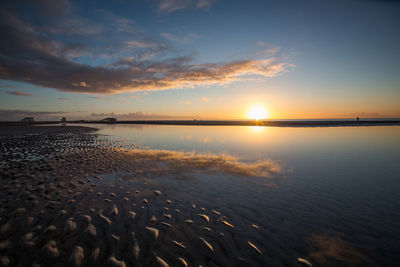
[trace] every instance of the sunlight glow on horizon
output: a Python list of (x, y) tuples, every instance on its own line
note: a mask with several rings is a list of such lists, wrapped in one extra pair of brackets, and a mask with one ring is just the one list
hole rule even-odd
[(269, 117), (269, 114), (263, 106), (259, 104), (254, 104), (256, 105), (251, 106), (246, 115), (247, 118), (250, 119), (256, 120), (265, 119)]

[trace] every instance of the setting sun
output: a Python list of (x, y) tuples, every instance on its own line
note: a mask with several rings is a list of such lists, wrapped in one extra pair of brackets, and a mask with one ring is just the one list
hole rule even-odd
[(248, 110), (247, 114), (247, 118), (250, 119), (258, 120), (267, 118), (269, 115), (265, 108), (261, 105), (254, 105)]

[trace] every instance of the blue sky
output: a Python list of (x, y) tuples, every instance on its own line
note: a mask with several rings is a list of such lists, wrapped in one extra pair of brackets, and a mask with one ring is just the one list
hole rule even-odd
[(30, 115), (42, 119), (69, 118), (96, 119), (111, 115), (121, 119), (194, 119), (242, 119), (250, 107), (256, 104), (264, 106), (273, 119), (306, 118), (373, 117), (400, 117), (400, 18), (400, 3), (396, 1), (351, 0), (343, 1), (260, 1), (182, 0), (98, 1), (41, 0), (33, 2), (4, 0), (1, 4), (0, 32), (4, 40), (0, 46), (0, 120), (11, 120)]

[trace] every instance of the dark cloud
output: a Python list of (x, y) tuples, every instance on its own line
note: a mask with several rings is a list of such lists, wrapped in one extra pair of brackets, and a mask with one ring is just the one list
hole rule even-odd
[(19, 96), (35, 96), (33, 95), (25, 92), (19, 91), (7, 91), (7, 93), (12, 95)]
[[(129, 31), (134, 22), (128, 19), (110, 14), (106, 11), (98, 11), (108, 17), (112, 17), (112, 21), (119, 27), (116, 32), (122, 32), (123, 39), (114, 42), (114, 38), (107, 38), (93, 45), (65, 41), (65, 38), (56, 38), (48, 26), (40, 26), (29, 23), (13, 13), (3, 10), (0, 14), (0, 31), (3, 39), (0, 45), (0, 79), (26, 82), (40, 86), (52, 88), (62, 91), (80, 93), (113, 94), (117, 93), (150, 90), (162, 90), (189, 87), (227, 84), (240, 80), (246, 75), (257, 75), (265, 77), (272, 77), (288, 70), (292, 66), (273, 56), (255, 60), (241, 60), (218, 63), (192, 64), (191, 57), (171, 57), (166, 60), (165, 53), (172, 51), (170, 47), (161, 41), (149, 38), (141, 33), (136, 34)], [(106, 59), (108, 63), (100, 65), (92, 64), (83, 64), (75, 58), (83, 55), (90, 52), (91, 58), (98, 57)], [(92, 39), (97, 41), (96, 36)]]

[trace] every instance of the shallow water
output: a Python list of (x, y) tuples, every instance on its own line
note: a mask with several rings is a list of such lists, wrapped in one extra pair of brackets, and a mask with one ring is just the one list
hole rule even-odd
[[(285, 167), (283, 173), (273, 179), (273, 187), (270, 182), (264, 184), (259, 176), (256, 182), (250, 178), (242, 177), (227, 179), (227, 174), (196, 175), (196, 189), (191, 192), (193, 199), (204, 199), (220, 207), (239, 214), (248, 220), (256, 222), (267, 230), (258, 241), (266, 246), (281, 247), (281, 249), (261, 248), (265, 252), (270, 250), (271, 257), (277, 257), (280, 250), (283, 258), (292, 254), (305, 257), (318, 250), (318, 246), (345, 246), (348, 252), (352, 248), (369, 259), (363, 264), (393, 265), (399, 258), (397, 254), (400, 248), (400, 169), (399, 165), (400, 153), (400, 126), (379, 127), (284, 128), (280, 127), (190, 126), (103, 125), (96, 125), (102, 133), (123, 141), (126, 145), (135, 144), (141, 148), (217, 154), (227, 154), (235, 156), (244, 162), (253, 162), (266, 159), (270, 159)], [(324, 264), (326, 258), (330, 259), (329, 264), (338, 264), (338, 258), (345, 258), (344, 262), (352, 264), (350, 257), (332, 255), (326, 248), (325, 255), (314, 256), (318, 263)], [(262, 239), (273, 239), (280, 244), (266, 242)], [(178, 191), (185, 191), (180, 184)], [(341, 239), (346, 245), (334, 240)], [(173, 182), (167, 185), (176, 186)]]
[[(396, 266), (399, 260), (400, 236), (400, 189), (398, 160), (400, 155), (400, 127), (356, 127), (300, 128), (214, 126), (162, 126), (89, 124), (101, 130), (91, 131), (69, 127), (38, 127), (15, 129), (21, 136), (15, 135), (15, 131), (4, 132), (1, 158), (6, 169), (2, 172), (0, 211), (0, 261), (11, 260), (11, 265), (39, 263), (43, 266), (66, 265), (77, 245), (84, 251), (85, 257), (81, 266), (108, 265), (113, 256), (131, 266), (155, 266), (158, 256), (172, 266), (179, 266), (178, 257), (182, 257), (192, 266), (303, 266), (298, 257), (312, 262), (313, 266)], [(55, 242), (60, 252), (57, 258), (47, 254), (49, 242)], [(78, 227), (71, 233), (62, 230), (69, 220), (76, 221)], [(90, 219), (98, 233), (88, 237), (86, 216)], [(149, 226), (158, 229), (159, 237), (155, 240), (147, 230)], [(132, 250), (136, 241), (141, 250), (137, 257)], [(101, 250), (96, 261), (90, 256), (97, 248)], [(57, 229), (50, 235), (44, 230), (52, 225)], [(28, 157), (37, 154), (43, 158), (34, 161)], [(172, 240), (180, 241), (186, 248), (178, 247)], [(212, 252), (202, 240), (206, 240), (213, 247)], [(26, 234), (34, 235), (32, 239), (25, 240)], [(101, 214), (112, 220), (107, 224)], [(131, 212), (136, 212), (135, 219), (130, 218)], [(21, 215), (16, 209), (24, 207)], [(15, 157), (15, 151), (24, 155)], [(113, 214), (116, 207), (120, 215)], [(130, 232), (135, 233), (131, 241)], [(193, 223), (185, 223), (189, 218)]]

